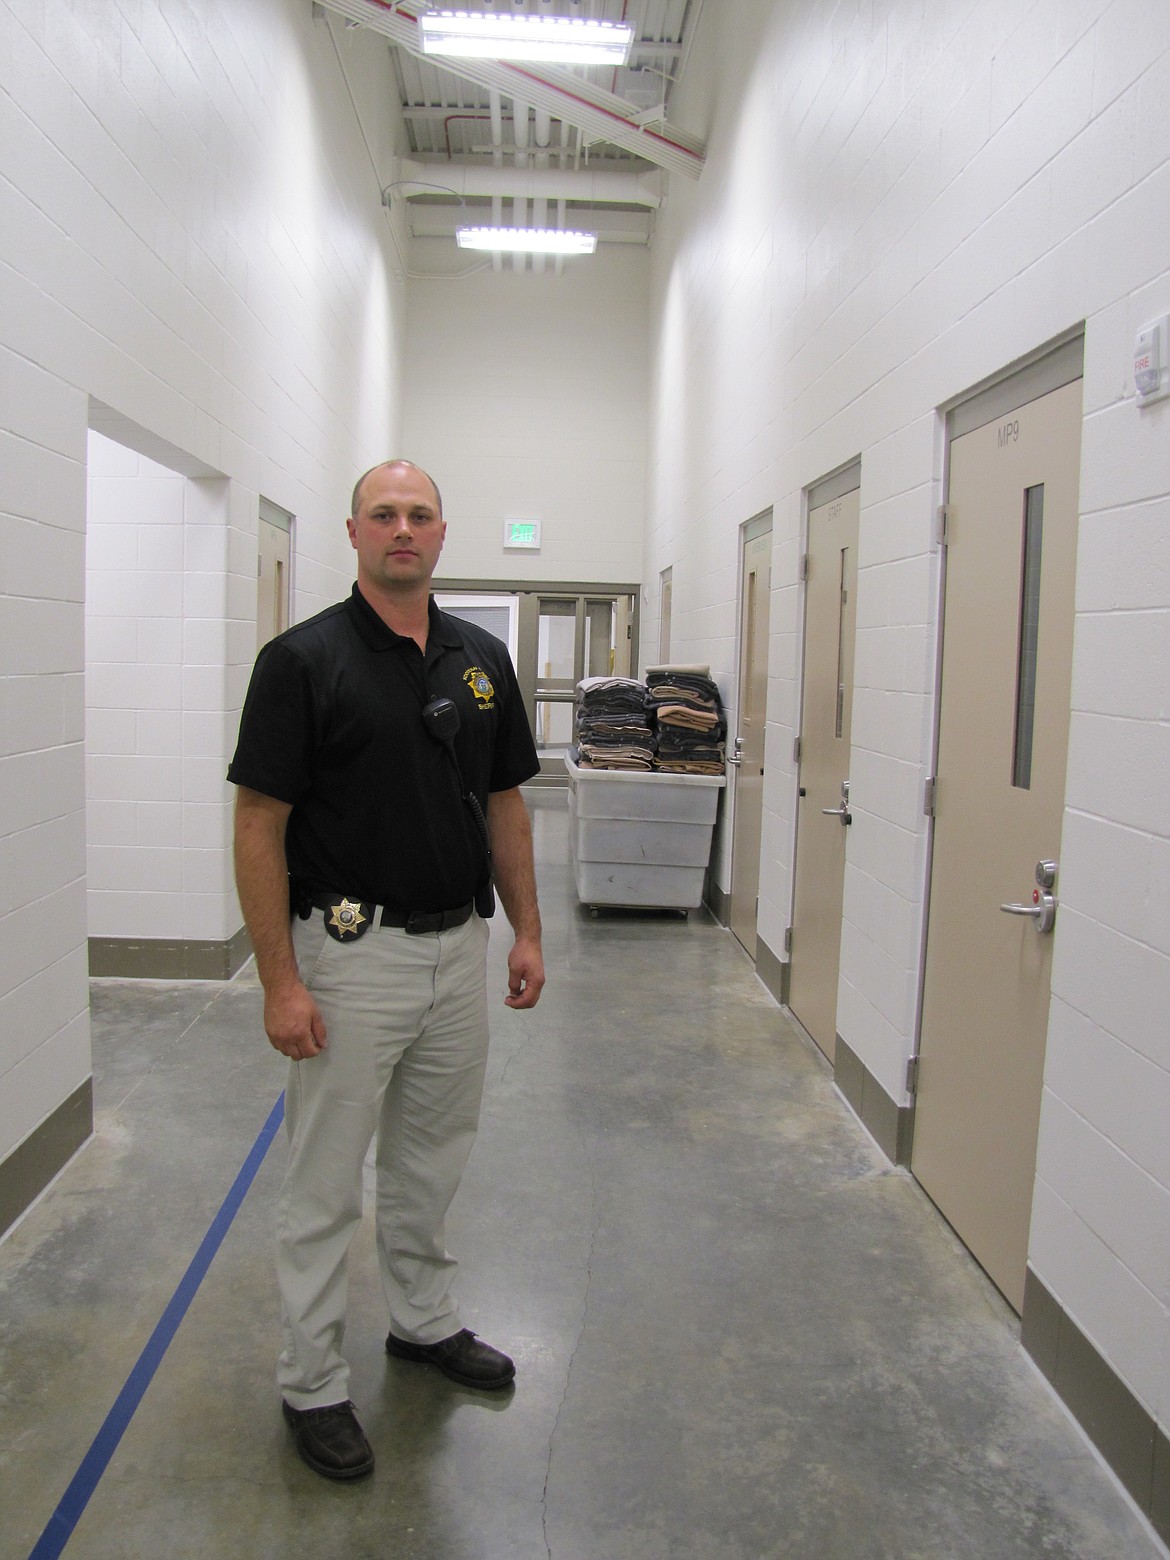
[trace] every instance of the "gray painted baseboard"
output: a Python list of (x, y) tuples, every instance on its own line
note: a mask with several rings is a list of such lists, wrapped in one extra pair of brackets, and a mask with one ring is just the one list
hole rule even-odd
[(834, 1077), (838, 1088), (887, 1157), (896, 1165), (909, 1164), (912, 1143), (914, 1110), (913, 1105), (899, 1105), (884, 1089), (838, 1033), (835, 1048)]
[(756, 967), (757, 974), (767, 988), (782, 1006), (787, 1006), (789, 994), (790, 963), (779, 958), (762, 939), (757, 938)]
[(1021, 1343), (1164, 1542), (1170, 1543), (1170, 1437), (1088, 1340), (1030, 1267), (1026, 1276), (1021, 1328)]
[[(878, 1145), (893, 1163), (901, 1165), (909, 1162), (913, 1122), (913, 1107), (900, 1105), (892, 1099), (841, 1037), (836, 1035), (834, 1080), (843, 1095)], [(757, 939), (756, 972), (781, 1005), (787, 1006), (790, 988), (790, 963), (779, 958), (762, 939)]]
[(123, 938), (89, 938), (89, 974), (94, 977), (120, 977), (129, 978), (227, 980), (237, 973), (251, 953), (251, 943), (243, 927), (232, 938), (221, 940), (198, 940)]
[(86, 1080), (41, 1123), (0, 1165), (0, 1236), (9, 1229), (41, 1194), (72, 1156), (93, 1133), (92, 1078)]

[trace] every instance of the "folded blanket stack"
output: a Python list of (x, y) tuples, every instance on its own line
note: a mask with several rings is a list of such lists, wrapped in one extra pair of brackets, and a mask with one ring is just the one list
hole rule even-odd
[(598, 676), (584, 679), (576, 687), (575, 726), (580, 766), (584, 768), (629, 770), (648, 772), (653, 766), (654, 744), (646, 703), (647, 691), (645, 683), (629, 678)]
[(662, 772), (722, 775), (725, 769), (725, 748), (726, 726), (716, 686), (706, 666), (670, 665), (649, 668), (647, 672), (647, 706), (654, 719), (656, 732), (655, 769)]

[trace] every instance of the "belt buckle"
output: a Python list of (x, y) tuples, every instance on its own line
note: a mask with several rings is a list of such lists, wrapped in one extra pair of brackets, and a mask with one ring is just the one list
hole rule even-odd
[(413, 911), (407, 915), (404, 927), (406, 933), (412, 935), (421, 935), (441, 928), (442, 915), (433, 913), (421, 913)]
[(324, 921), (326, 932), (337, 941), (342, 942), (348, 939), (358, 940), (370, 927), (374, 907), (362, 901), (351, 901), (343, 896), (339, 903), (330, 905), (324, 912)]

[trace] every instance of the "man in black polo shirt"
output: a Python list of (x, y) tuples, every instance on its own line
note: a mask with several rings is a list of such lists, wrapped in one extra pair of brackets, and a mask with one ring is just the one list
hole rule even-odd
[(488, 1045), (485, 957), (494, 881), (513, 929), (507, 1005), (526, 1009), (537, 1002), (544, 980), (530, 825), (519, 787), (539, 766), (507, 650), (495, 637), (439, 612), (429, 588), (446, 531), (437, 487), (412, 463), (392, 460), (367, 472), (355, 487), (347, 529), (358, 560), (352, 596), (274, 639), (257, 658), (228, 778), (237, 785), (235, 876), (265, 995), (264, 1022), (271, 1044), (291, 1061), (285, 1101), (290, 1154), (278, 1214), (277, 1261), (285, 1341), (277, 1370), (285, 1414), (302, 1458), (325, 1477), (355, 1478), (373, 1469), (373, 1454), (353, 1411), (342, 1349), (346, 1304), (346, 1252), (362, 1216), (362, 1161), (377, 1135), (377, 1245), (391, 1323), (385, 1347), (395, 1357), (431, 1364), (464, 1386), (501, 1388), (515, 1375), (512, 1360), (460, 1326), (451, 1286), (455, 1265), (444, 1245), (444, 1218), (465, 1166), (477, 1125)]

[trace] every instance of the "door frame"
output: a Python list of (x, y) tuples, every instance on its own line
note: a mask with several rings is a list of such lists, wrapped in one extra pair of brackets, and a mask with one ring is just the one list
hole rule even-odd
[(736, 884), (737, 836), (741, 823), (740, 808), (740, 773), (735, 752), (729, 753), (727, 763), (735, 772), (730, 788), (730, 819), (727, 837), (729, 884), (726, 899), (726, 924), (750, 958), (757, 962), (759, 951), (758, 920), (759, 882), (763, 832), (763, 773), (767, 739), (768, 671), (772, 633), (771, 588), (771, 560), (775, 542), (774, 509), (770, 506), (741, 524), (738, 528), (736, 668), (734, 722), (729, 722), (727, 739), (732, 748), (741, 729), (747, 684), (746, 676), (750, 649), (748, 635), (751, 628), (745, 614), (746, 563), (748, 547), (766, 536), (769, 540), (768, 558), (769, 566), (766, 599), (768, 626), (764, 642), (764, 701), (761, 724), (760, 841), (755, 862), (755, 911), (752, 918), (751, 938), (753, 946), (748, 948), (734, 927), (738, 889)]
[(927, 820), (923, 897), (920, 923), (913, 1048), (907, 1061), (906, 1084), (910, 1100), (906, 1121), (904, 1157), (899, 1154), (899, 1162), (911, 1164), (916, 1103), (915, 1083), (921, 1044), (927, 965), (927, 945), (931, 903), (935, 828), (933, 793), (938, 774), (942, 709), (942, 665), (945, 636), (947, 553), (945, 541), (945, 517), (950, 485), (950, 453), (952, 441), (1084, 376), (1084, 323), (940, 406), (938, 420), (942, 457), (940, 487), (942, 498), (937, 510), (933, 544), (940, 556), (936, 579), (936, 623), (934, 647), (931, 745), (922, 807)]
[[(258, 501), (258, 552), (260, 528), (266, 525), (275, 531), (284, 533), (288, 540), (288, 555), (286, 575), (283, 583), (282, 600), (284, 623), (279, 623), (281, 613), (277, 613), (276, 632), (291, 626), (294, 620), (296, 552), (295, 515), (260, 494)], [(257, 602), (257, 626), (259, 630), (259, 602)]]

